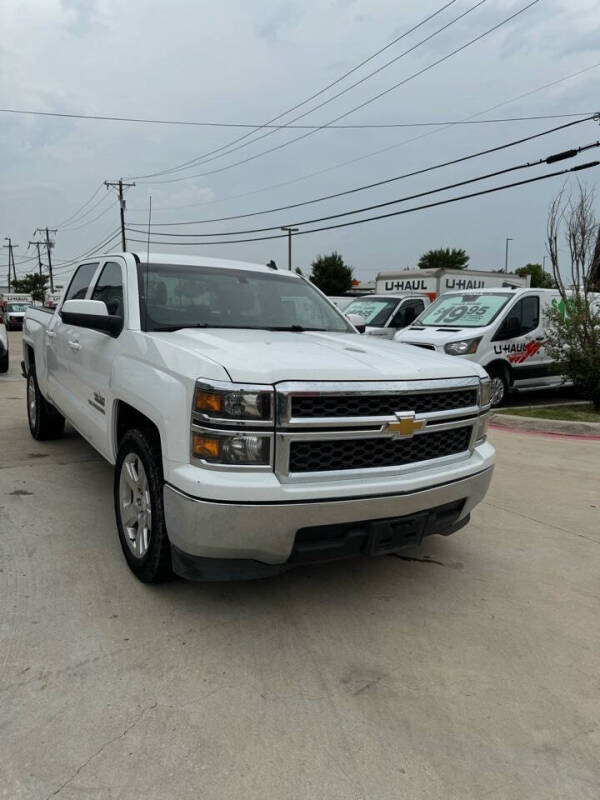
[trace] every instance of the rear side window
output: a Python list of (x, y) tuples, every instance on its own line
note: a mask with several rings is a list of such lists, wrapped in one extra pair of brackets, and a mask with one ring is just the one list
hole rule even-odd
[(89, 263), (80, 265), (75, 272), (63, 301), (78, 299), (84, 299), (99, 262)]
[(92, 294), (91, 299), (102, 301), (106, 304), (109, 316), (124, 317), (123, 306), (123, 286), (121, 265), (116, 262), (107, 262), (104, 266)]

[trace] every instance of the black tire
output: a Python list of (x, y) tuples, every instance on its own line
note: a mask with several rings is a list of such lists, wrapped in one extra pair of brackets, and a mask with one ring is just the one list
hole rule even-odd
[(29, 368), (27, 383), (27, 409), (30, 432), (34, 439), (42, 441), (61, 438), (64, 430), (65, 420), (54, 406), (44, 399), (40, 391), (34, 365)]
[(489, 368), (488, 373), (491, 379), (491, 407), (493, 408), (502, 406), (507, 396), (509, 389), (509, 380), (507, 370), (500, 366)]
[[(125, 558), (130, 568), (139, 580), (146, 583), (160, 582), (173, 578), (171, 552), (164, 515), (162, 459), (158, 437), (149, 432), (133, 429), (126, 433), (121, 442), (115, 467), (114, 488), (115, 515), (119, 537)], [(131, 475), (138, 476), (137, 489)], [(132, 525), (126, 524), (133, 521)]]
[(9, 368), (9, 352), (7, 351), (4, 355), (0, 356), (0, 373), (6, 373)]

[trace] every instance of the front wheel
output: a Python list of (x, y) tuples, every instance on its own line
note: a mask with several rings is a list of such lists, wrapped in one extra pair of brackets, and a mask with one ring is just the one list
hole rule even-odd
[(125, 558), (131, 570), (141, 581), (149, 583), (163, 581), (172, 577), (171, 554), (164, 516), (163, 499), (163, 479), (160, 448), (155, 436), (140, 430), (131, 430), (124, 437), (120, 445), (115, 469), (114, 490), (115, 513), (120, 541)]
[(502, 369), (498, 369), (490, 371), (491, 385), (491, 407), (498, 407), (502, 405), (508, 393), (508, 382), (506, 374)]
[(0, 356), (0, 373), (6, 373), (9, 368), (9, 352), (7, 351), (4, 355)]

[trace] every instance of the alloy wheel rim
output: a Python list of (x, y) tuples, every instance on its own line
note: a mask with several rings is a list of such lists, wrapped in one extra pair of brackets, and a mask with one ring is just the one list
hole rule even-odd
[(129, 453), (122, 462), (119, 483), (119, 498), (121, 522), (127, 544), (132, 554), (139, 559), (144, 557), (150, 545), (152, 514), (148, 479), (140, 457), (134, 453)]
[(491, 381), (491, 405), (496, 406), (502, 401), (504, 397), (505, 389), (503, 380), (499, 377), (493, 377)]
[(29, 419), (31, 427), (35, 428), (37, 417), (37, 412), (36, 397), (34, 379), (32, 375), (30, 375), (27, 384), (27, 398)]

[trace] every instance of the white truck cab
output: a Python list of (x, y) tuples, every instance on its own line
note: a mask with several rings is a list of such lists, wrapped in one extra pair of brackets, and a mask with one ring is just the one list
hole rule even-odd
[(423, 312), (411, 326), (396, 334), (395, 341), (410, 344), (426, 350), (458, 356), (479, 364), (488, 372), (492, 381), (492, 406), (500, 405), (508, 392), (557, 387), (565, 384), (564, 378), (552, 372), (553, 362), (546, 349), (547, 309), (552, 306), (561, 309), (564, 304), (557, 290), (524, 288), (508, 289), (496, 288), (447, 293), (441, 296)]
[(346, 315), (352, 314), (359, 315), (364, 319), (366, 334), (392, 340), (396, 332), (413, 322), (419, 315), (431, 302), (428, 296), (419, 296), (411, 294), (374, 294), (355, 299), (343, 309)]
[(174, 572), (190, 579), (217, 580), (271, 575), (302, 564), (357, 555), (377, 555), (420, 543), (425, 535), (453, 533), (468, 522), (470, 511), (486, 495), (496, 455), (486, 435), (490, 390), (490, 379), (478, 364), (363, 336), (311, 283), (293, 273), (244, 262), (174, 255), (119, 253), (93, 257), (76, 268), (57, 309), (31, 308), (25, 315), (22, 368), (27, 379), (27, 412), (33, 438), (59, 438), (67, 420), (115, 467), (114, 500), (117, 529), (125, 558), (137, 578), (152, 583)]

